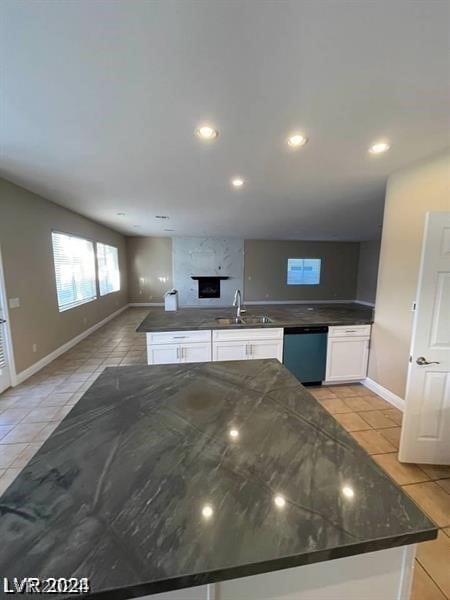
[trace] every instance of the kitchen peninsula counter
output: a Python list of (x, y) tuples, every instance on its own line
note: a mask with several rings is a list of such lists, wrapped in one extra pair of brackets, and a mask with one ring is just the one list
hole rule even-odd
[[(344, 304), (286, 304), (246, 305), (247, 315), (267, 315), (272, 322), (261, 324), (232, 324), (232, 329), (251, 328), (278, 328), (308, 326), (338, 326), (370, 324), (373, 322), (373, 308), (356, 303)], [(140, 332), (145, 332), (224, 329), (230, 329), (230, 325), (222, 325), (215, 319), (224, 317), (229, 318), (236, 316), (236, 309), (228, 307), (220, 308), (181, 308), (177, 311), (165, 311), (163, 307), (150, 307), (148, 314), (136, 330)]]
[[(307, 597), (299, 589), (294, 598), (314, 598), (313, 575), (307, 577), (308, 569), (319, 568), (322, 585), (335, 585), (336, 575), (330, 575), (330, 566), (344, 560), (337, 572), (345, 574), (345, 561), (363, 560), (366, 552), (372, 556), (371, 573), (381, 577), (376, 557), (437, 536), (436, 527), (277, 359), (232, 362), (107, 368), (82, 397), (0, 499), (0, 572), (3, 577), (89, 577), (91, 591), (85, 598), (119, 600), (157, 594), (154, 598), (195, 599), (213, 597), (212, 586), (224, 585), (220, 598), (269, 598), (270, 587), (263, 578), (282, 574), (281, 584), (299, 572), (301, 585), (308, 581)], [(356, 586), (365, 581), (357, 563), (350, 563)], [(388, 576), (384, 571), (375, 591), (385, 597)], [(385, 570), (394, 562), (388, 553)], [(249, 588), (225, 588), (241, 583)], [(369, 598), (373, 584), (367, 586)]]

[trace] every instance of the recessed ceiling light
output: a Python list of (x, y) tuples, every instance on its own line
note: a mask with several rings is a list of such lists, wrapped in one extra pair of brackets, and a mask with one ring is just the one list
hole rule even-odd
[(298, 132), (289, 136), (287, 141), (288, 145), (292, 147), (293, 148), (299, 148), (303, 146), (308, 142), (308, 138), (303, 134)]
[(117, 212), (117, 214), (116, 212), (117, 216), (124, 216), (127, 214), (124, 212)]
[(167, 228), (163, 230), (166, 232), (173, 232), (176, 230), (172, 229), (167, 229)]
[(386, 141), (378, 141), (371, 145), (369, 149), (369, 153), (374, 154), (380, 154), (385, 152), (389, 150), (390, 148), (390, 143)]
[(155, 218), (158, 219), (169, 219), (169, 216), (165, 215), (156, 215)]
[(236, 177), (231, 180), (232, 185), (236, 188), (240, 188), (244, 185), (244, 181), (243, 178), (239, 177)]
[(196, 136), (205, 141), (211, 141), (215, 139), (218, 135), (218, 131), (211, 126), (206, 124), (199, 126), (195, 131)]

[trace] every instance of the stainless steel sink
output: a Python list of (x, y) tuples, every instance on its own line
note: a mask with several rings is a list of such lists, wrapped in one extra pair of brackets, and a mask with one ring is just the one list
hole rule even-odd
[(272, 320), (268, 317), (264, 315), (262, 316), (248, 316), (242, 317), (242, 321), (246, 324), (267, 324), (272, 322)]
[(216, 317), (216, 322), (220, 325), (264, 325), (268, 323), (272, 323), (272, 319), (270, 319), (264, 315), (250, 315), (243, 317)]
[(268, 317), (263, 315), (263, 316), (257, 315), (259, 316), (251, 316), (228, 318), (230, 317), (218, 317), (215, 319), (218, 324), (223, 326), (232, 325), (237, 325), (241, 324), (246, 325), (250, 325), (267, 324), (273, 321)]
[(242, 324), (243, 320), (242, 319), (237, 317), (231, 318), (222, 317), (218, 317), (214, 320), (220, 325), (231, 325)]

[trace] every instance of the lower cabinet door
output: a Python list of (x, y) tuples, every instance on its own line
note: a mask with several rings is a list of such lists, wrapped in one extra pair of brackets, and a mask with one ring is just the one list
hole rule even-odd
[(369, 346), (369, 339), (365, 338), (328, 338), (326, 376), (326, 381), (342, 381), (361, 380), (365, 378), (367, 373), (368, 354)]
[(181, 361), (180, 345), (175, 344), (159, 344), (147, 346), (147, 354), (148, 364), (168, 364), (177, 363)]
[(238, 341), (233, 341), (213, 342), (213, 361), (247, 360), (248, 356), (247, 352), (249, 343), (245, 341), (236, 340)]
[(145, 596), (141, 596), (139, 600), (215, 600), (214, 590), (215, 584), (207, 584), (207, 585), (167, 592), (160, 593), (155, 595)]
[(264, 359), (275, 358), (282, 362), (283, 340), (258, 340), (249, 342), (249, 347), (248, 345), (249, 352), (247, 358), (252, 359)]
[(185, 363), (202, 362), (211, 362), (211, 341), (206, 343), (196, 343), (184, 344), (180, 345), (181, 362)]

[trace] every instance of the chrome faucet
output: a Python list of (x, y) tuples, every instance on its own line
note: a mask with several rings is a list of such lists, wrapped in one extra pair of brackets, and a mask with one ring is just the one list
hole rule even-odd
[(241, 308), (241, 293), (239, 289), (236, 289), (233, 302), (233, 307), (237, 307), (237, 312), (235, 317), (240, 318), (241, 314), (241, 312), (245, 312), (245, 310)]

